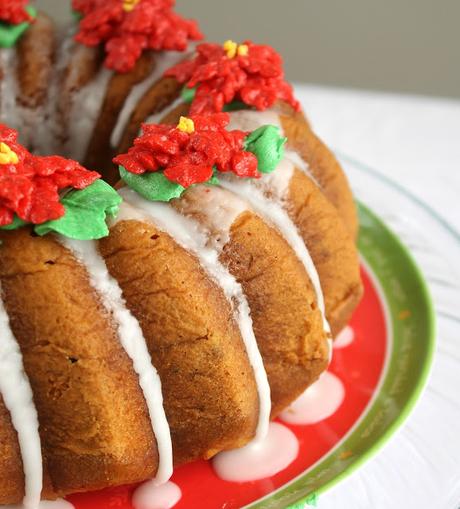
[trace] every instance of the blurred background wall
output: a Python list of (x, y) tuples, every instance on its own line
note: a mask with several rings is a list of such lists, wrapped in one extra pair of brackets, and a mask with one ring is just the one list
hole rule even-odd
[[(460, 98), (460, 0), (226, 0), (177, 0), (177, 10), (184, 15), (198, 19), (209, 40), (221, 42), (229, 38), (240, 41), (247, 38), (273, 45), (284, 55), (288, 78), (293, 81), (349, 87), (455, 97)], [(68, 14), (70, 0), (40, 0), (36, 1), (61, 20)]]

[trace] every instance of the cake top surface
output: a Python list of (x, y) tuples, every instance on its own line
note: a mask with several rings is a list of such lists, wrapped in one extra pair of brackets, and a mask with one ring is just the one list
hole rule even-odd
[(18, 132), (0, 123), (0, 229), (9, 230), (16, 229), (28, 224), (33, 225), (35, 233), (41, 236), (53, 231), (72, 238), (85, 239), (101, 238), (109, 233), (105, 221), (107, 214), (112, 215), (116, 213), (121, 200), (116, 191), (100, 179), (100, 175), (96, 172), (87, 170), (77, 162), (58, 156), (37, 156), (32, 154), (18, 142)]
[(103, 43), (106, 53), (105, 66), (120, 73), (126, 73), (133, 69), (137, 61), (145, 50), (169, 50), (184, 51), (187, 47), (190, 40), (201, 40), (202, 35), (195, 21), (183, 18), (174, 11), (175, 0), (72, 0), (72, 5), (75, 12), (81, 16), (78, 33), (75, 38), (79, 42), (88, 46), (97, 46)]
[(143, 134), (134, 141), (134, 145), (127, 152), (116, 157), (113, 162), (120, 165), (121, 178), (131, 187), (148, 199), (155, 201), (168, 201), (173, 198), (179, 197), (186, 188), (198, 183), (217, 184), (221, 173), (231, 173), (240, 178), (259, 178), (261, 174), (273, 171), (283, 156), (285, 140), (280, 134), (278, 126), (264, 126), (251, 133), (239, 130), (226, 130), (230, 120), (229, 113), (215, 113), (207, 115), (196, 115), (189, 117), (181, 117), (177, 126), (152, 124), (143, 124)]
[(229, 105), (236, 101), (247, 107), (253, 107), (260, 111), (271, 107), (278, 100), (283, 100), (292, 106), (295, 110), (299, 110), (300, 106), (293, 94), (292, 86), (285, 80), (282, 57), (271, 46), (255, 44), (250, 41), (239, 44), (229, 40), (222, 45), (214, 43), (202, 43), (197, 46), (195, 57), (190, 60), (183, 61), (165, 72), (165, 76), (174, 77), (181, 83), (185, 85), (185, 98), (191, 102), (190, 114), (198, 114), (223, 111)]

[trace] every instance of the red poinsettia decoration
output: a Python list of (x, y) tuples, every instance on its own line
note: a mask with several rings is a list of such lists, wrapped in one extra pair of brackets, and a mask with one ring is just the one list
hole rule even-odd
[(14, 24), (18, 24), (24, 22), (31, 22), (32, 18), (29, 14), (26, 9), (27, 4), (29, 3), (28, 0), (2, 0), (0, 3), (0, 20), (7, 23)]
[(194, 184), (209, 181), (212, 177), (214, 168), (221, 172), (232, 172), (240, 177), (259, 177), (257, 157), (252, 153), (244, 150), (244, 141), (248, 133), (239, 130), (229, 131), (225, 129), (231, 119), (227, 113), (221, 113), (202, 116), (182, 117), (177, 127), (165, 125), (143, 125), (143, 134), (135, 140), (134, 145), (127, 153), (116, 157), (113, 161), (122, 166), (129, 172), (136, 174), (140, 174), (162, 170), (165, 178), (186, 188)]
[(127, 72), (132, 69), (144, 50), (175, 50), (182, 51), (186, 49), (190, 39), (199, 40), (202, 36), (195, 21), (184, 19), (173, 11), (175, 0), (73, 0), (73, 9), (83, 15), (76, 38), (78, 42), (90, 46), (96, 46), (104, 42), (107, 54), (105, 65), (109, 68), (121, 73)]
[(98, 173), (87, 170), (74, 161), (55, 156), (42, 157), (33, 155), (17, 142), (18, 132), (0, 123), (0, 226), (12, 224), (15, 215), (26, 223), (41, 224), (49, 220), (58, 219), (64, 215), (65, 210), (60, 201), (59, 191), (66, 188), (84, 189), (100, 177)]
[(225, 105), (235, 100), (240, 101), (259, 110), (264, 110), (272, 106), (277, 99), (284, 100), (298, 110), (299, 104), (294, 97), (291, 85), (285, 81), (282, 58), (272, 47), (265, 45), (258, 45), (248, 41), (238, 46), (234, 41), (228, 41), (222, 45), (206, 43), (198, 45), (196, 58), (180, 63), (165, 72), (165, 76), (175, 77), (180, 83), (184, 83), (189, 88), (197, 87), (191, 106), (191, 114), (201, 114), (205, 112), (221, 112)]

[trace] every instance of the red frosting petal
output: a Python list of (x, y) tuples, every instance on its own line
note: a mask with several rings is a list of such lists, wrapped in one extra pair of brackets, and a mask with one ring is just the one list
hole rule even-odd
[(28, 0), (2, 0), (0, 3), (0, 20), (4, 22), (14, 24), (18, 24), (24, 22), (32, 22), (32, 17), (28, 13), (25, 8), (29, 2)]
[(121, 73), (130, 71), (134, 66), (144, 50), (173, 50), (182, 51), (187, 48), (189, 40), (200, 40), (202, 36), (195, 21), (184, 19), (173, 11), (175, 2), (171, 0), (141, 0), (131, 9), (125, 9), (123, 0), (73, 0), (73, 9), (83, 15), (76, 38), (78, 42), (89, 46), (93, 46), (104, 43), (107, 56), (104, 64), (109, 68)]
[(258, 177), (257, 164), (257, 158), (252, 154), (243, 150), (245, 139), (248, 133), (239, 130), (231, 131), (225, 130), (230, 118), (227, 113), (219, 113), (203, 116), (191, 116), (194, 126), (194, 131), (190, 133), (185, 132), (173, 126), (152, 124), (143, 126), (143, 134), (135, 140), (134, 146), (129, 149), (128, 153), (117, 156), (113, 161), (132, 173), (140, 174), (164, 169), (164, 175), (170, 180), (186, 187), (199, 183), (208, 181), (212, 176), (214, 168), (222, 172), (232, 172), (241, 177)]
[(285, 81), (282, 58), (271, 46), (257, 45), (247, 40), (244, 44), (248, 47), (247, 55), (238, 55), (229, 59), (222, 45), (206, 43), (200, 44), (197, 48), (197, 56), (192, 60), (182, 62), (168, 70), (164, 75), (174, 77), (180, 82), (191, 88), (196, 87), (196, 93), (191, 105), (191, 115), (222, 111), (223, 107), (234, 100), (239, 100), (250, 106), (260, 110), (264, 110), (272, 106), (278, 98), (289, 103), (294, 109), (299, 110), (300, 106), (294, 97), (291, 85)]
[(31, 154), (17, 142), (17, 131), (0, 124), (0, 142), (6, 144), (9, 151), (13, 152), (17, 157), (17, 162), (12, 162), (5, 164), (0, 164), (0, 227), (11, 223), (15, 214), (24, 221), (37, 224), (61, 217), (65, 211), (60, 202), (59, 191), (70, 188), (84, 189), (100, 177), (99, 173), (88, 171), (77, 162), (57, 156), (35, 156)]
[(164, 171), (164, 175), (170, 180), (179, 184), (186, 188), (194, 184), (205, 182), (209, 180), (212, 176), (213, 171), (212, 166), (204, 164), (200, 165), (196, 165), (184, 162), (176, 166), (170, 166)]

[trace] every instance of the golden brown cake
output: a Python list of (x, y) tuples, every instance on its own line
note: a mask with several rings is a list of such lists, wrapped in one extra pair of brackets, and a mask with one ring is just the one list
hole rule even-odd
[[(4, 20), (9, 30), (0, 36), (0, 57), (0, 421), (0, 505), (24, 502), (35, 509), (42, 500), (152, 479), (161, 484), (170, 478), (174, 466), (265, 440), (271, 421), (319, 378), (330, 362), (331, 339), (347, 323), (362, 294), (356, 246), (356, 213), (348, 184), (337, 161), (312, 131), (283, 76), (280, 56), (270, 47), (251, 44), (198, 45), (196, 57), (183, 53), (189, 41), (201, 37), (195, 25), (173, 13), (171, 0), (105, 3), (101, 0), (73, 0), (73, 7), (82, 17), (77, 28), (59, 39), (46, 16), (23, 8), (27, 2), (20, 0)], [(202, 74), (205, 62), (218, 63), (210, 77)], [(164, 118), (161, 125), (147, 124), (138, 137), (142, 121)], [(17, 64), (17, 74), (6, 73), (5, 62)], [(2, 124), (7, 121), (21, 128), (19, 144), (17, 132)], [(36, 155), (32, 153), (58, 153), (70, 158)], [(121, 178), (117, 192), (96, 171), (113, 184)], [(132, 32), (142, 18), (144, 31)], [(106, 14), (114, 25), (107, 33)], [(75, 161), (85, 161), (90, 171)]]
[[(327, 364), (329, 355), (321, 312), (317, 306), (317, 297), (308, 273), (300, 260), (281, 234), (251, 210), (249, 205), (234, 194), (218, 187), (197, 186), (190, 189), (179, 199), (173, 201), (172, 205), (183, 214), (199, 222), (211, 240), (220, 250), (219, 259), (242, 286), (250, 308), (254, 331), (270, 384), (272, 405), (271, 414), (273, 418), (316, 380)], [(220, 221), (225, 216), (225, 222)]]

